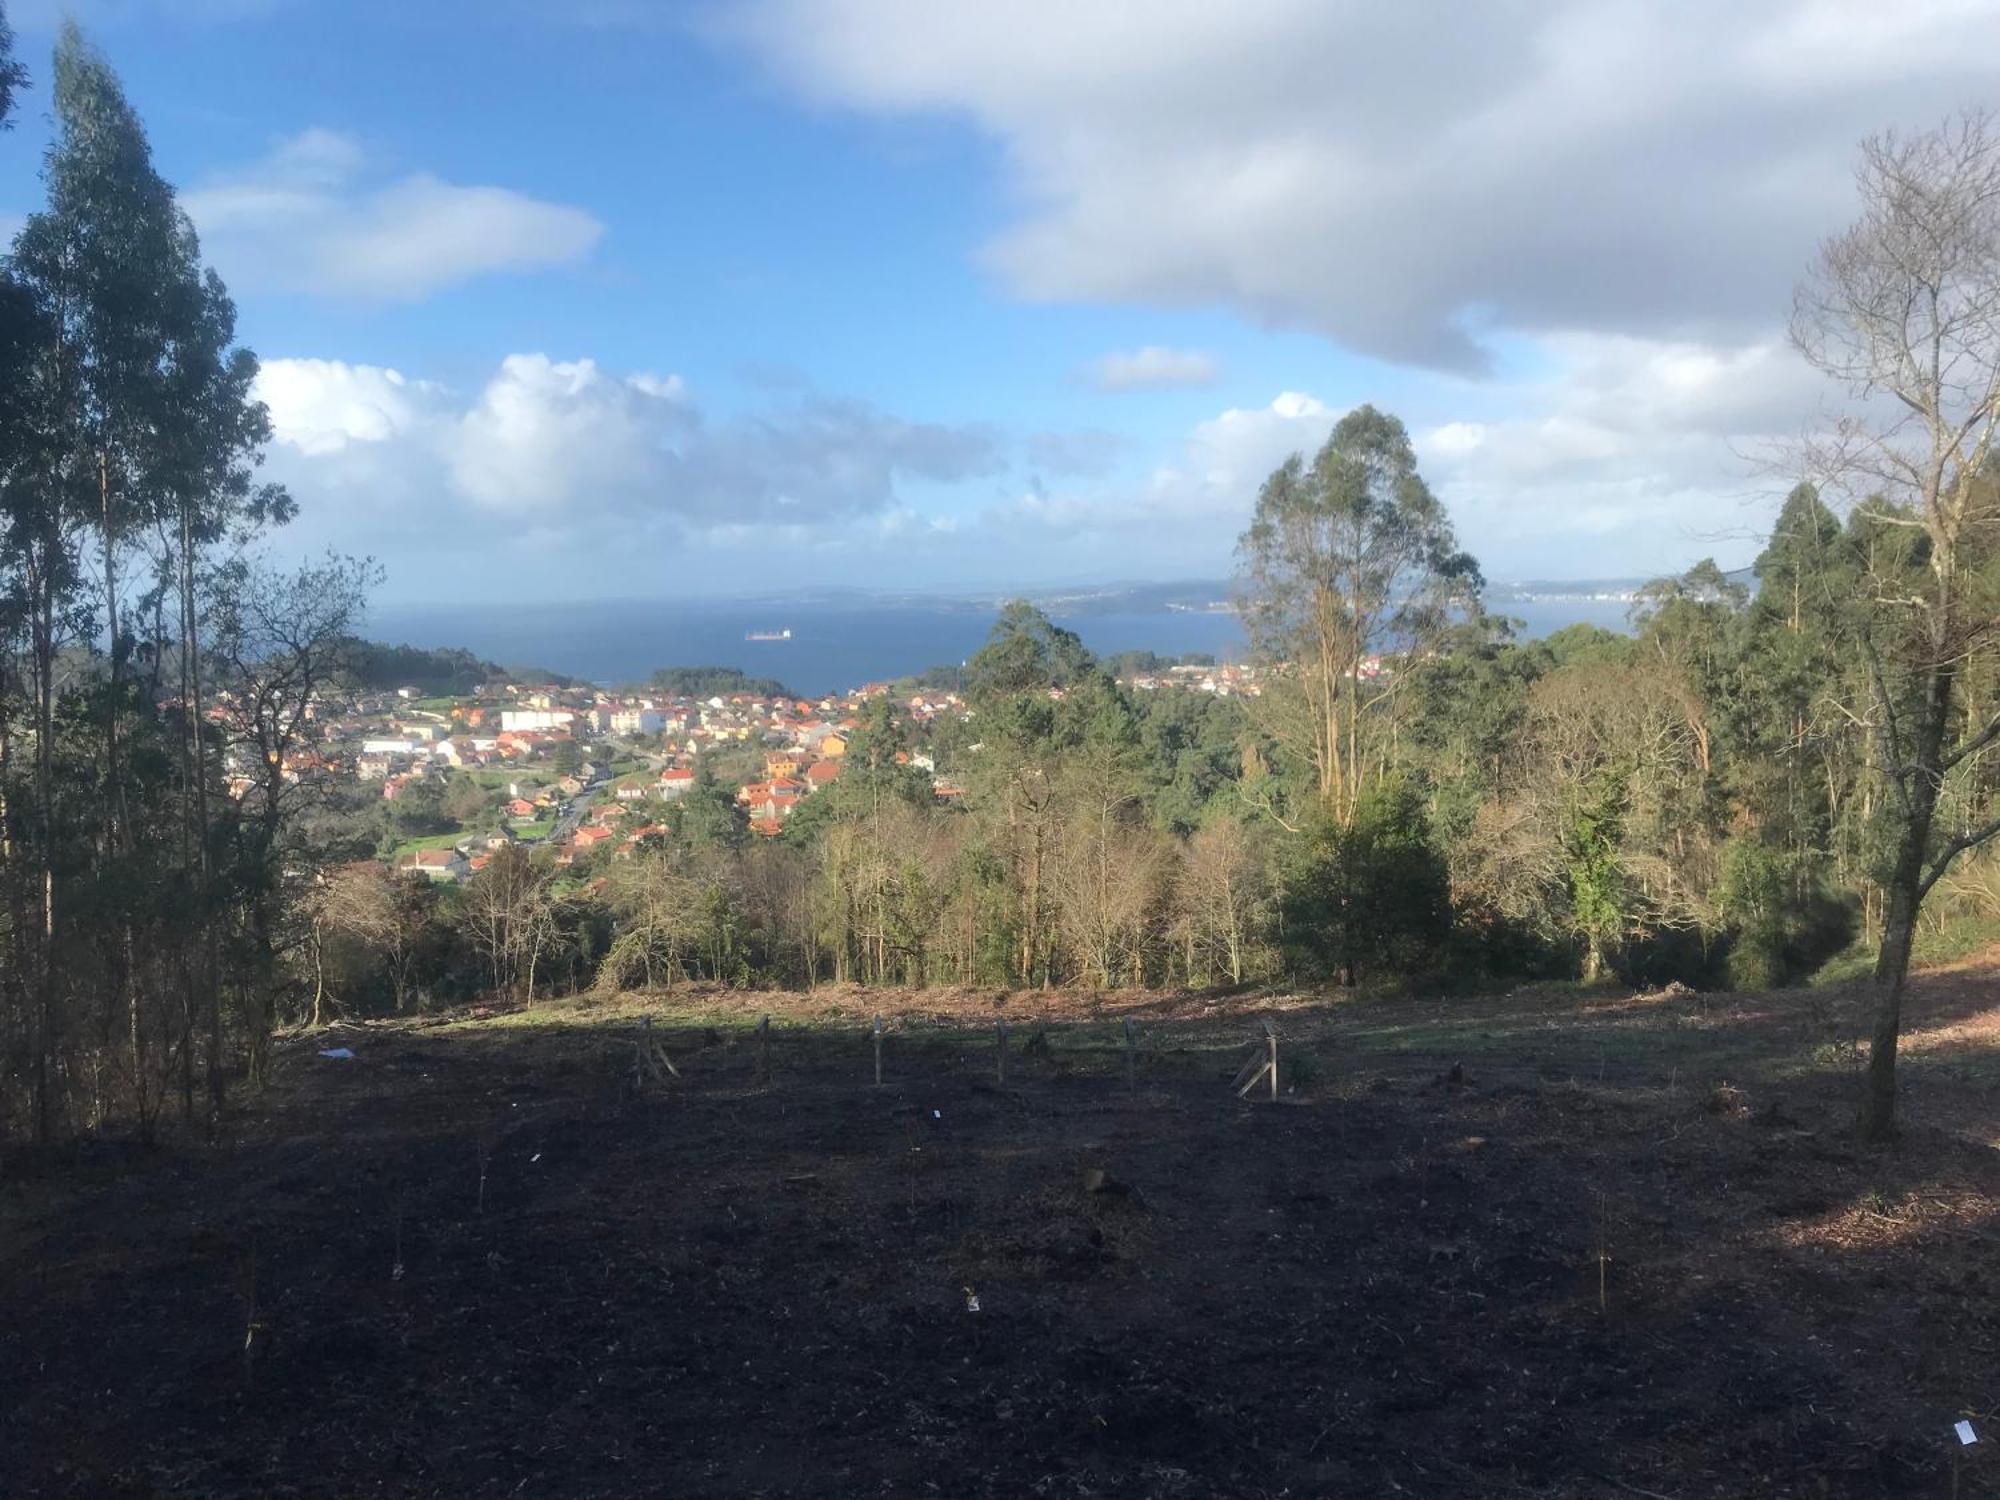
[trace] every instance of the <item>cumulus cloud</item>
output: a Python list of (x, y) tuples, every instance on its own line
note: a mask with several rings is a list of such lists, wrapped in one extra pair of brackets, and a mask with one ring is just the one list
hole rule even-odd
[(1733, 564), (1747, 563), (1784, 482), (1768, 473), (1768, 459), (1819, 403), (1824, 384), (1783, 341), (1772, 338), (1729, 349), (1611, 335), (1567, 334), (1547, 341), (1553, 368), (1546, 376), (1506, 392), (1507, 411), (1480, 421), (1446, 420), (1412, 433), (1428, 478), (1453, 509), (1462, 535), (1495, 571), (1631, 573), (1673, 572), (1711, 551)]
[(443, 441), (455, 489), (474, 504), (494, 510), (517, 513), (572, 506), (592, 495), (607, 506), (635, 503), (662, 487), (679, 443), (700, 424), (697, 414), (685, 404), (678, 377), (610, 376), (589, 360), (559, 362), (540, 354), (509, 355), (469, 409), (456, 419)]
[(1148, 345), (1134, 350), (1107, 354), (1093, 364), (1089, 372), (1093, 383), (1102, 390), (1117, 391), (1209, 385), (1218, 378), (1219, 371), (1215, 361), (1203, 352)]
[(1137, 483), (1055, 488), (1038, 480), (983, 512), (982, 525), (999, 539), (1018, 540), (1023, 529), (1105, 548), (1105, 556), (1150, 568), (1210, 574), (1226, 571), (1236, 535), (1245, 525), (1260, 482), (1291, 453), (1318, 449), (1339, 414), (1317, 398), (1302, 392), (1283, 392), (1264, 407), (1227, 409), (1195, 426), (1178, 446)]
[(373, 170), (364, 148), (350, 135), (314, 128), (278, 143), (258, 162), (211, 179), (181, 196), (209, 254), (235, 285), (373, 300), (415, 301), (482, 275), (536, 270), (579, 262), (602, 237), (604, 225), (583, 209), (540, 200), (504, 187), (458, 185), (423, 172), (385, 180)]
[(1487, 327), (1743, 342), (1769, 324), (1817, 237), (1849, 216), (1848, 166), (1860, 135), (1990, 98), (2000, 81), (2000, 0), (1883, 6), (1875, 0), (1785, 0), (1749, 8), (1724, 0), (1500, 0), (1476, 6), (1343, 0), (1114, 0), (1082, 6), (1070, 0), (757, 0), (738, 30), (784, 76), (813, 97), (881, 114), (956, 114), (1000, 144), (1023, 212), (986, 254), (1028, 297), (1231, 305), (1258, 321), (1318, 331), (1367, 354), (1443, 368), (1481, 368)]
[(267, 406), (277, 440), (310, 457), (332, 455), (356, 444), (382, 443), (417, 426), (443, 394), (441, 387), (410, 379), (392, 369), (320, 359), (283, 359), (266, 362), (260, 370), (255, 396)]
[(351, 537), (362, 525), (393, 540), (475, 527), (485, 536), (606, 538), (606, 523), (662, 537), (725, 536), (742, 528), (778, 528), (796, 536), (845, 521), (893, 516), (905, 485), (958, 482), (1005, 468), (1003, 446), (989, 429), (906, 421), (861, 402), (809, 395), (777, 410), (718, 422), (707, 419), (677, 376), (607, 371), (591, 360), (561, 361), (539, 353), (510, 355), (471, 396), (382, 367), (309, 359), (276, 359), (264, 365), (255, 392), (270, 408), (275, 440), (270, 466), (329, 526)]
[[(1767, 471), (1765, 459), (1816, 403), (1821, 382), (1787, 346), (1774, 338), (1730, 349), (1617, 335), (1553, 335), (1541, 350), (1547, 366), (1532, 380), (1478, 387), (1479, 416), (1457, 416), (1469, 389), (1456, 381), (1420, 397), (1409, 425), (1422, 471), (1453, 517), (1462, 543), (1482, 560), (1489, 577), (1640, 576), (1680, 570), (1710, 553), (1732, 566), (1748, 562), (1787, 482)], [(1307, 392), (1287, 391), (1260, 405), (1228, 408), (1196, 424), (1143, 477), (1062, 484), (1033, 483), (987, 509), (980, 523), (995, 548), (1038, 536), (1075, 562), (1131, 572), (1214, 574), (1225, 571), (1263, 480), (1290, 454), (1316, 452), (1347, 407)]]

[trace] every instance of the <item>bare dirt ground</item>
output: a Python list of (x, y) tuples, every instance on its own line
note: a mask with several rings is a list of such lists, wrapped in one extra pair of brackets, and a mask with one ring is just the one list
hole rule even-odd
[[(1951, 1495), (1953, 1421), (2000, 1429), (2000, 955), (1924, 977), (1912, 1005), (1904, 1140), (1880, 1151), (1850, 1141), (1855, 994), (1591, 996), (1542, 990), (1472, 1000), (1343, 1002), (1320, 997), (832, 992), (783, 997), (700, 990), (364, 1027), (289, 1041), (276, 1085), (228, 1120), (226, 1139), (7, 1158), (0, 1198), (0, 1495), (555, 1495), (1868, 1497)], [(1280, 1029), (1284, 1094), (1231, 1086), (1268, 1016)], [(1990, 1442), (1966, 1455), (1959, 1495), (2000, 1495)], [(874, 1087), (869, 1017), (887, 1015), (883, 1087)], [(1009, 1077), (998, 1081), (994, 1020), (1011, 1023)], [(768, 1058), (751, 1027), (773, 1016)]]

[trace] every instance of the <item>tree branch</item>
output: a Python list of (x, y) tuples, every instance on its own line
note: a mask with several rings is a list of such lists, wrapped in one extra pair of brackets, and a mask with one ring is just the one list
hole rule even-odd
[(1919, 887), (1919, 900), (1927, 895), (1934, 884), (1941, 878), (1957, 855), (1972, 849), (2000, 835), (2000, 818), (1996, 818), (1988, 823), (1948, 842), (1934, 858)]

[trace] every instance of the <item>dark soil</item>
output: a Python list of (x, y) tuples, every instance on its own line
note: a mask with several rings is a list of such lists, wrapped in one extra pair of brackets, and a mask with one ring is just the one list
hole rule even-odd
[[(1051, 1019), (1016, 1027), (1007, 1085), (996, 1082), (988, 995), (894, 1030), (878, 1090), (864, 1024), (803, 997), (777, 1018), (767, 1083), (756, 1037), (725, 1012), (771, 1003), (703, 994), (449, 1025), (347, 1027), (348, 1063), (292, 1041), (272, 1093), (230, 1121), (226, 1141), (9, 1157), (0, 1206), (0, 1492), (9, 1496), (129, 1495), (1764, 1496), (1949, 1495), (1952, 1421), (2000, 1406), (2000, 1164), (1992, 968), (1969, 965), (1924, 986), (1912, 1022), (1910, 1131), (1896, 1148), (1868, 1152), (1848, 1139), (1852, 1017), (1800, 995), (1723, 1006), (1689, 994), (1587, 1002), (1567, 993), (1465, 1002), (1014, 1001)], [(1278, 1015), (1292, 1087), (1276, 1102), (1231, 1087), (1267, 1008)], [(2000, 1495), (1986, 1443), (1968, 1453), (1959, 1494)], [(1142, 1017), (1136, 1076), (1128, 1085), (1117, 1020)], [(657, 1041), (680, 1073), (634, 1064)]]

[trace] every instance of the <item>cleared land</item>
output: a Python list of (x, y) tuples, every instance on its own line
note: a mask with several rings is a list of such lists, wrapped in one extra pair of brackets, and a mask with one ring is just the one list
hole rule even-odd
[[(1926, 975), (1911, 1008), (1906, 1138), (1877, 1152), (1847, 1137), (1856, 994), (1584, 996), (1563, 990), (1444, 1002), (1017, 994), (755, 996), (708, 990), (342, 1030), (290, 1043), (271, 1094), (229, 1121), (224, 1142), (9, 1156), (0, 1187), (0, 1488), (10, 1495), (289, 1494), (1812, 1496), (1948, 1495), (1951, 1422), (2000, 1402), (2000, 953)], [(1278, 1025), (1288, 1085), (1279, 1103), (1231, 1087), (1267, 1015)], [(2000, 1495), (2000, 1466), (1984, 1446), (1964, 1466), (1962, 1496)], [(873, 1088), (868, 1016), (890, 1012), (883, 1088)], [(1012, 1023), (1008, 1081), (998, 1082), (992, 1023)], [(767, 1081), (753, 1024), (774, 1016)], [(1127, 1018), (1140, 1039), (1132, 1078), (1121, 1045)]]

